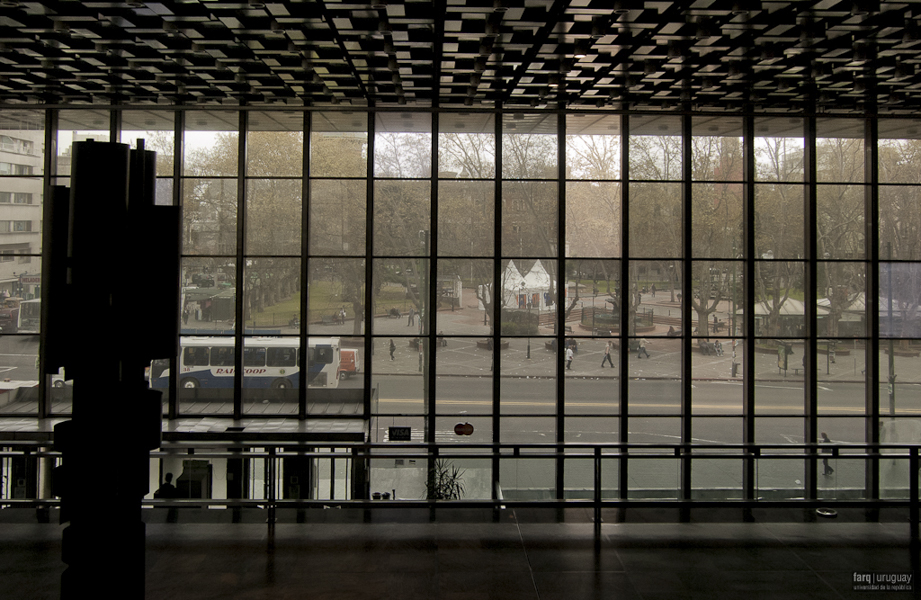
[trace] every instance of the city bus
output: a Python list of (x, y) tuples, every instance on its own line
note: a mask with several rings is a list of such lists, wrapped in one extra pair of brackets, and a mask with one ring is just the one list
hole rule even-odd
[[(243, 387), (253, 389), (297, 389), (299, 382), (298, 358), (300, 350), (298, 338), (270, 337), (244, 337)], [(187, 389), (225, 389), (233, 387), (235, 355), (234, 337), (190, 337), (184, 336), (180, 338), (179, 379), (180, 386)], [(337, 337), (313, 337), (308, 340), (307, 354), (308, 388), (338, 388), (338, 372), (340, 361), (340, 343)], [(153, 360), (150, 372), (150, 387), (165, 390), (169, 384), (169, 360)]]

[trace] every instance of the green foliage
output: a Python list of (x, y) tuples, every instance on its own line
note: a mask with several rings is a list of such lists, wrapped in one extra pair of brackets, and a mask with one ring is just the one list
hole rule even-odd
[[(607, 313), (595, 312), (594, 319), (594, 325), (599, 328), (607, 328), (612, 329), (617, 327), (619, 322), (619, 315), (611, 313)], [(591, 323), (590, 319), (588, 323)]]
[(527, 310), (512, 310), (506, 309), (502, 311), (502, 331), (503, 335), (538, 335), (538, 315), (536, 309), (529, 314)]
[(430, 464), (429, 476), (426, 482), (426, 498), (432, 500), (459, 500), (465, 492), (465, 488), (462, 479), (465, 472), (446, 460), (442, 459), (437, 459)]

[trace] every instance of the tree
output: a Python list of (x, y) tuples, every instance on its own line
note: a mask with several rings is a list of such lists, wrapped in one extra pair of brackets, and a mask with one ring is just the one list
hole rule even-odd
[(801, 182), (803, 170), (803, 151), (801, 139), (760, 137), (756, 141), (756, 162), (758, 183), (756, 187), (754, 232), (756, 252), (760, 258), (766, 260), (757, 264), (754, 286), (756, 301), (766, 309), (766, 329), (761, 330), (761, 336), (772, 337), (786, 334), (797, 335), (803, 333), (798, 330), (783, 330), (779, 314), (795, 288), (800, 295), (803, 289), (803, 272), (801, 263), (782, 259), (801, 259), (804, 255), (803, 191), (801, 185), (791, 185), (792, 182)]
[[(314, 132), (311, 137), (311, 175), (324, 179), (312, 179), (309, 206), (309, 241), (311, 254), (330, 258), (311, 258), (310, 273), (310, 285), (317, 288), (324, 287), (323, 294), (311, 293), (309, 298), (325, 298), (325, 305), (310, 306), (311, 312), (335, 312), (339, 304), (345, 305), (355, 317), (353, 321), (353, 335), (361, 335), (364, 319), (366, 274), (365, 261), (351, 256), (361, 257), (365, 255), (367, 239), (366, 235), (367, 209), (366, 180), (357, 178), (367, 175), (367, 134), (346, 132)], [(329, 279), (328, 285), (320, 285), (325, 278)]]
[(733, 271), (737, 269), (737, 263), (702, 259), (737, 259), (742, 247), (743, 220), (742, 215), (742, 147), (738, 137), (722, 136), (693, 136), (692, 141), (692, 173), (696, 182), (692, 188), (691, 214), (692, 224), (691, 232), (692, 264), (692, 275), (696, 291), (687, 299), (697, 316), (697, 332), (702, 337), (709, 337), (710, 318), (721, 302), (729, 298), (732, 292)]
[(863, 138), (823, 138), (817, 143), (818, 181), (833, 183), (819, 186), (817, 203), (816, 243), (818, 258), (825, 260), (820, 264), (818, 297), (826, 297), (828, 311), (826, 332), (829, 337), (840, 336), (839, 324), (845, 312), (865, 291), (865, 269), (862, 262), (857, 262), (865, 257), (866, 223), (863, 183), (864, 161)]

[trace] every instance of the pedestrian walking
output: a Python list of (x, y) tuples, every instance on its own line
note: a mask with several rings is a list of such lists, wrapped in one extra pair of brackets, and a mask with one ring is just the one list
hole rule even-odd
[(606, 360), (613, 369), (614, 367), (611, 356), (611, 352), (612, 346), (611, 341), (607, 342), (604, 350), (604, 354), (602, 362), (600, 367), (604, 367)]
[(394, 342), (393, 339), (390, 339), (389, 348), (390, 360), (393, 361), (394, 359), (394, 352), (396, 347)]
[(573, 359), (574, 355), (572, 346), (568, 346), (566, 350), (567, 367), (567, 370), (571, 370), (571, 366)]
[(407, 326), (412, 326), (414, 323), (414, 318), (415, 314), (414, 309), (413, 307), (410, 307), (408, 314), (408, 319)]
[[(834, 469), (829, 465), (828, 458), (824, 458), (822, 459), (824, 470), (823, 474), (828, 476), (834, 473)], [(821, 433), (822, 439), (818, 442), (821, 444), (828, 444), (832, 443), (832, 442), (824, 431)], [(823, 449), (822, 452), (825, 453), (831, 452), (831, 449)]]
[(651, 287), (651, 293), (653, 298), (657, 297), (656, 296), (656, 288), (655, 284), (652, 284)]
[(650, 356), (646, 348), (647, 340), (644, 338), (640, 340), (639, 345), (637, 358), (640, 359), (644, 354), (648, 359)]

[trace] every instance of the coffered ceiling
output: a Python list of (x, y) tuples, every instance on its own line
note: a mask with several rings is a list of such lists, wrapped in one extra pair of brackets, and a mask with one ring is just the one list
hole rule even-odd
[(795, 111), (813, 105), (825, 111), (910, 111), (921, 104), (921, 1), (891, 3), (860, 0), (837, 1), (701, 0), (694, 2), (622, 0), (413, 0), (246, 2), (191, 0), (172, 2), (1, 1), (0, 6), (0, 103), (252, 104), (447, 107), (599, 107), (664, 109), (737, 110), (746, 107)]

